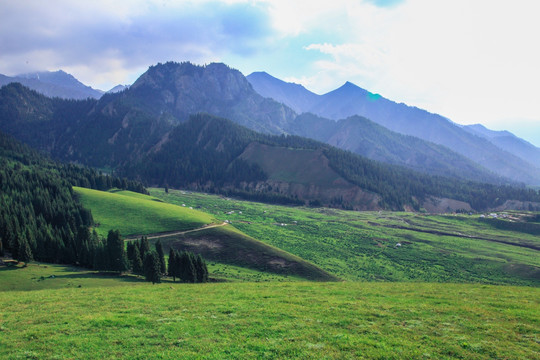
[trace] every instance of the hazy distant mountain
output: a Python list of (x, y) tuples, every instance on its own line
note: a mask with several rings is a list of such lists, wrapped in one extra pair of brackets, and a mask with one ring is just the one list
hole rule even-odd
[(288, 83), (271, 76), (265, 72), (254, 72), (246, 77), (256, 91), (263, 96), (270, 98), (283, 103), (291, 108), (299, 114), (309, 111), (316, 103), (319, 99), (318, 95), (313, 93), (306, 89), (301, 85), (292, 83)]
[[(278, 101), (292, 103), (299, 107), (302, 112), (310, 112), (325, 118), (336, 120), (347, 118), (354, 115), (359, 115), (369, 119), (391, 130), (402, 134), (414, 136), (446, 147), (470, 159), (498, 175), (531, 184), (540, 184), (540, 169), (531, 166), (529, 162), (515, 154), (504, 150), (486, 138), (477, 136), (455, 124), (446, 118), (402, 103), (396, 103), (381, 96), (370, 92), (348, 82), (339, 88), (324, 95), (317, 95), (302, 88), (296, 100), (294, 92), (288, 91), (292, 85), (264, 74), (259, 74), (255, 77), (248, 76), (248, 79), (256, 79), (253, 83), (254, 88), (261, 92), (262, 96), (269, 96)], [(309, 103), (303, 100), (310, 98)]]
[(129, 88), (129, 85), (122, 85), (120, 84), (115, 86), (106, 92), (107, 93), (115, 93), (120, 92)]
[(298, 116), (289, 129), (291, 133), (324, 142), (341, 149), (348, 150), (374, 160), (403, 166), (426, 173), (486, 182), (504, 181), (495, 175), (471, 160), (443, 146), (415, 137), (400, 134), (387, 129), (361, 116), (352, 116), (346, 119), (335, 121), (320, 117), (310, 113), (305, 113)]
[(71, 75), (61, 70), (53, 72), (39, 72), (22, 74), (12, 77), (0, 75), (0, 86), (6, 85), (13, 82), (18, 82), (48, 97), (57, 97), (67, 99), (80, 99), (93, 98), (97, 99), (101, 97), (103, 92), (92, 88), (83, 84)]
[(523, 139), (518, 137), (510, 132), (505, 130), (503, 131), (496, 131), (488, 129), (480, 124), (475, 124), (473, 125), (469, 125), (463, 126), (464, 129), (478, 136), (484, 137), (502, 149), (515, 155), (540, 168), (540, 148), (537, 147)]
[[(139, 179), (150, 184), (178, 186), (237, 195), (268, 202), (307, 203), (357, 209), (421, 209), (428, 202), (443, 198), (453, 199), (464, 207), (446, 209), (484, 209), (503, 205), (506, 200), (529, 201), (540, 198), (539, 194), (529, 189), (482, 184), (451, 178), (426, 175), (398, 166), (382, 164), (310, 139), (294, 136), (273, 136), (255, 132), (232, 122), (205, 114), (190, 116), (189, 120), (181, 121), (168, 114), (157, 112), (159, 103), (140, 103), (139, 94), (132, 95), (132, 88), (121, 93), (106, 94), (99, 100), (91, 99), (75, 101), (46, 97), (19, 84), (12, 84), (0, 88), (0, 129), (33, 146), (65, 161), (76, 162), (98, 167), (108, 167), (124, 175)], [(154, 83), (155, 87), (147, 93), (147, 97), (162, 100), (167, 88)], [(144, 81), (156, 80), (153, 74)]]
[[(168, 127), (188, 119), (191, 114), (206, 113), (227, 118), (256, 131), (277, 134), (288, 133), (312, 138), (359, 154), (378, 161), (405, 166), (425, 173), (490, 182), (501, 181), (496, 176), (449, 149), (415, 138), (394, 133), (366, 119), (357, 117), (338, 122), (327, 119), (315, 119), (304, 116), (299, 117), (287, 106), (259, 95), (241, 73), (222, 64), (211, 64), (207, 66), (198, 66), (188, 63), (166, 63), (150, 67), (131, 87), (120, 93), (108, 93), (99, 101), (93, 113), (95, 123), (85, 122), (83, 127), (91, 134), (98, 125), (103, 128), (103, 135), (94, 141), (108, 141), (101, 149), (102, 155), (93, 154), (91, 144), (78, 146), (78, 159), (86, 156), (97, 161), (102, 157), (104, 164), (125, 161), (125, 158), (111, 155), (122, 134), (140, 140), (136, 143), (125, 145), (133, 149), (141, 146), (143, 131), (152, 131), (153, 136), (162, 136)], [(54, 153), (60, 156), (64, 148), (61, 141), (56, 140)], [(137, 128), (140, 133), (134, 134), (127, 124), (136, 122), (140, 124)], [(122, 121), (122, 128), (116, 133), (113, 126)], [(138, 118), (155, 120), (143, 124)], [(293, 86), (302, 92), (307, 90)], [(88, 140), (81, 138), (82, 145)]]

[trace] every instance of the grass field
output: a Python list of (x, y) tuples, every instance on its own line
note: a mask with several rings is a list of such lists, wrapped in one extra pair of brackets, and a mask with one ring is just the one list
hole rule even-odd
[(279, 206), (229, 199), (218, 196), (180, 191), (169, 191), (168, 195), (162, 189), (150, 189), (151, 194), (168, 202), (197, 207), (222, 221), (227, 220), (235, 227), (248, 235), (300, 257), (343, 279), (352, 280), (387, 281), (464, 282), (476, 282), (494, 284), (540, 285), (540, 251), (534, 248), (540, 246), (540, 238), (530, 233), (500, 229), (480, 220), (479, 215), (427, 215), (411, 213), (344, 211), (326, 208), (313, 208)]
[(160, 239), (166, 254), (171, 247), (180, 251), (190, 251), (201, 255), (208, 261), (213, 261), (223, 264), (234, 265), (259, 271), (259, 274), (266, 272), (285, 276), (300, 277), (306, 280), (321, 281), (338, 281), (338, 278), (326, 272), (301, 258), (248, 236), (231, 226), (201, 230), (183, 235), (171, 235)]
[[(202, 284), (179, 284), (165, 278), (162, 284), (153, 285), (134, 275), (113, 276), (69, 266), (32, 263), (28, 266), (0, 267), (0, 359), (334, 359), (540, 359), (540, 261), (537, 248), (539, 242), (533, 221), (523, 231), (517, 222), (510, 225), (482, 221), (476, 216), (428, 216), (407, 213), (359, 212), (274, 206), (186, 192), (151, 189), (154, 198), (128, 192), (105, 193), (76, 188), (86, 206), (90, 207), (103, 235), (110, 228), (119, 228), (124, 235), (195, 229), (207, 224), (228, 220), (231, 225), (161, 238), (165, 246), (198, 250), (209, 258), (210, 277), (217, 282)], [(384, 281), (304, 282), (301, 277), (321, 271), (299, 256), (344, 279)], [(270, 272), (269, 264), (283, 266), (288, 261), (305, 270)], [(491, 285), (487, 283), (533, 285), (529, 286)], [(187, 207), (166, 204), (165, 200)]]
[[(540, 359), (540, 288), (462, 284), (393, 283), (316, 283), (296, 282), (188, 284), (159, 284), (99, 278), (92, 280), (95, 285), (108, 283), (103, 286), (69, 286), (31, 291), (3, 291), (0, 312), (0, 359), (244, 359), (249, 358), (272, 359), (296, 358), (303, 359)], [(51, 268), (39, 267), (32, 276), (46, 275)], [(52, 284), (57, 279), (46, 279), (43, 284)], [(5, 279), (0, 270), (0, 287)], [(19, 268), (8, 272), (26, 271)], [(62, 272), (61, 266), (54, 271)]]
[(160, 200), (148, 196), (127, 191), (105, 192), (90, 189), (74, 187), (74, 189), (80, 196), (85, 207), (91, 209), (94, 219), (100, 223), (96, 229), (100, 235), (105, 236), (110, 229), (118, 229), (123, 236), (149, 234), (158, 232), (191, 230), (209, 224), (217, 222), (214, 218), (203, 212), (188, 208), (164, 203)]
[[(85, 207), (91, 210), (95, 221), (99, 223), (98, 230), (104, 237), (110, 229), (119, 229), (122, 235), (147, 234), (175, 231), (197, 230), (184, 235), (172, 235), (161, 238), (166, 254), (171, 246), (179, 250), (189, 250), (203, 255), (205, 259), (224, 265), (248, 268), (240, 272), (240, 278), (248, 277), (255, 281), (267, 278), (273, 274), (295, 278), (300, 277), (307, 280), (324, 281), (334, 281), (339, 279), (299, 257), (255, 239), (230, 226), (200, 229), (205, 225), (216, 222), (213, 216), (184, 206), (172, 205), (152, 197), (127, 191), (119, 191), (114, 193), (76, 188)], [(249, 276), (245, 273), (250, 271), (255, 271)]]

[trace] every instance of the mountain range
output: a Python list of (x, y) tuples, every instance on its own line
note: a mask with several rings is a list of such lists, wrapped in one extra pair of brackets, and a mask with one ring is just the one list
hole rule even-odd
[(103, 95), (103, 91), (97, 90), (85, 85), (69, 74), (61, 70), (53, 72), (47, 72), (49, 71), (22, 74), (11, 77), (0, 74), (0, 86), (15, 82), (20, 83), (49, 97), (57, 97), (67, 99), (80, 99), (93, 98), (98, 99)]
[[(387, 129), (404, 135), (408, 135), (444, 146), (459, 154), (464, 156), (496, 174), (526, 183), (539, 185), (540, 175), (539, 157), (530, 154), (537, 154), (540, 150), (532, 145), (528, 147), (522, 140), (514, 136), (502, 138), (495, 136), (486, 136), (458, 125), (444, 117), (424, 110), (401, 103), (397, 103), (363, 89), (349, 82), (334, 91), (321, 95), (314, 94), (300, 85), (285, 82), (263, 72), (257, 72), (246, 76), (254, 89), (262, 95), (291, 106), (299, 113), (311, 113), (323, 118), (335, 120), (344, 119), (357, 114), (381, 125)], [(342, 136), (339, 130), (325, 128), (326, 134), (321, 134), (329, 138)], [(328, 135), (328, 130), (335, 131)]]
[[(446, 147), (414, 137), (396, 133), (361, 116), (353, 116), (337, 121), (308, 113), (299, 115), (287, 105), (260, 95), (240, 72), (222, 64), (199, 66), (188, 63), (169, 63), (153, 65), (134, 84), (120, 92), (105, 94), (99, 98), (76, 101), (45, 97), (18, 84), (11, 84), (0, 89), (0, 129), (58, 159), (113, 170), (120, 174), (139, 179), (152, 185), (184, 187), (256, 197), (268, 201), (321, 204), (355, 209), (404, 208), (418, 209), (441, 198), (457, 199), (456, 209), (480, 209), (503, 205), (506, 200), (520, 200), (523, 204), (538, 197), (534, 191), (522, 188), (497, 185), (510, 182), (491, 173), (480, 165)], [(310, 137), (393, 165), (386, 165), (292, 134)], [(505, 155), (511, 156), (488, 141), (459, 129), (467, 134), (486, 142)], [(418, 171), (438, 176), (421, 175)]]

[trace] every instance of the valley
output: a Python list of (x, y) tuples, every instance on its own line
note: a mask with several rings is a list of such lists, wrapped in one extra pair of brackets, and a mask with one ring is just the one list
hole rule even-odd
[[(366, 94), (350, 83), (323, 99), (307, 96), (296, 86), (291, 107), (256, 93), (245, 76), (223, 64), (198, 65), (169, 62), (152, 66), (132, 85), (94, 99), (74, 100), (47, 97), (16, 83), (0, 88), (0, 288), (3, 304), (0, 313), (0, 357), (8, 359), (29, 358), (276, 358), (415, 358), (533, 359), (538, 357), (540, 265), (540, 194), (536, 189), (538, 169), (520, 159), (537, 151), (524, 143), (513, 156), (490, 141), (515, 151), (515, 139), (475, 127), (463, 131), (440, 117), (368, 93), (369, 109), (375, 115), (390, 109), (402, 126), (412, 111), (421, 123), (431, 119), (432, 134), (445, 130), (461, 149), (396, 132), (358, 114), (340, 120), (334, 111), (357, 109), (357, 94)], [(205, 264), (209, 277), (170, 276), (177, 253)], [(297, 114), (298, 105), (320, 110), (320, 114)]]

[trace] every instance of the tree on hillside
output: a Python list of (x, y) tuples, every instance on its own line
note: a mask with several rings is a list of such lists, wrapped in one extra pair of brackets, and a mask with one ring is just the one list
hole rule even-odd
[(100, 242), (96, 247), (94, 250), (93, 257), (93, 269), (100, 271), (104, 271), (108, 270), (109, 266), (108, 254), (104, 245)]
[(177, 261), (176, 259), (177, 255), (177, 251), (175, 250), (171, 247), (170, 249), (168, 261), (168, 275), (172, 277), (173, 277), (173, 282), (175, 282), (175, 278), (178, 276), (177, 273)]
[(164, 257), (164, 253), (162, 245), (160, 240), (157, 240), (156, 244), (155, 242), (155, 248), (158, 255), (158, 257), (160, 265), (160, 270), (161, 274), (166, 274), (166, 265)]
[(145, 259), (146, 253), (150, 252), (150, 247), (148, 239), (146, 236), (142, 236), (139, 242), (139, 250), (141, 258), (141, 259)]
[(143, 262), (141, 258), (138, 246), (133, 246), (133, 250), (132, 269), (133, 273), (138, 275), (142, 275), (143, 273)]
[(158, 257), (157, 253), (151, 251), (146, 253), (144, 261), (144, 271), (145, 277), (147, 281), (151, 281), (153, 284), (162, 282), (161, 281), (160, 266)]
[(194, 263), (196, 271), (197, 278), (196, 282), (203, 283), (208, 281), (208, 271), (206, 263), (203, 259), (199, 253), (194, 259)]
[(32, 259), (32, 252), (30, 247), (28, 243), (29, 242), (25, 240), (21, 242), (18, 253), (18, 261), (26, 263), (24, 264), (25, 268), (28, 264)]
[(121, 237), (119, 230), (111, 230), (108, 232), (106, 249), (108, 254), (109, 260), (109, 265), (108, 270), (117, 272), (121, 272), (127, 270), (127, 260), (124, 246), (124, 242)]
[(193, 283), (197, 281), (197, 276), (192, 253), (188, 252), (182, 252), (177, 260), (179, 264), (179, 272), (178, 277), (184, 282)]
[(134, 253), (134, 249), (135, 247), (139, 248), (138, 247), (134, 242), (128, 242), (126, 248), (126, 252), (127, 258), (130, 262), (132, 265)]

